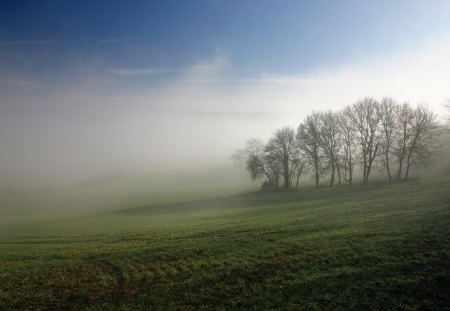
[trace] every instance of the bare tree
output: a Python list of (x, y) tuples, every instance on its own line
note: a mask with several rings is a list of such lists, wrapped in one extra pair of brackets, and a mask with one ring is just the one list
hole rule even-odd
[(256, 138), (247, 140), (245, 149), (238, 150), (231, 156), (238, 164), (243, 165), (250, 174), (252, 180), (263, 178), (266, 178), (264, 185), (271, 188), (278, 188), (279, 183), (280, 169), (277, 161), (271, 155), (266, 153), (265, 149), (266, 147), (264, 143), (261, 139)]
[[(330, 111), (323, 113), (319, 113), (320, 122), (319, 139), (319, 143), (325, 157), (330, 167), (331, 175), (329, 186), (333, 188), (335, 177), (335, 173), (338, 168), (338, 157), (340, 149), (339, 122), (337, 115)], [(338, 174), (340, 177), (340, 173), (338, 169)]]
[(345, 107), (339, 114), (339, 123), (341, 138), (342, 146), (341, 150), (341, 154), (342, 163), (344, 171), (344, 180), (350, 185), (352, 185), (353, 179), (353, 171), (357, 149), (356, 145), (356, 141), (357, 133), (354, 126), (352, 124), (350, 116), (352, 112), (350, 107)]
[(397, 137), (396, 142), (395, 151), (397, 158), (398, 163), (397, 180), (400, 181), (402, 180), (402, 174), (403, 166), (410, 142), (412, 135), (412, 121), (414, 117), (414, 113), (412, 108), (409, 103), (406, 102), (401, 105), (397, 111)]
[(358, 134), (358, 140), (361, 150), (361, 155), (363, 171), (363, 185), (368, 183), (370, 173), (375, 160), (378, 156), (380, 143), (382, 138), (382, 132), (380, 126), (381, 118), (380, 105), (374, 98), (367, 97), (350, 106), (351, 111), (349, 116)]
[(320, 115), (317, 113), (313, 113), (307, 117), (299, 126), (296, 137), (299, 148), (305, 156), (305, 159), (314, 170), (316, 187), (319, 187), (321, 157), (320, 159)]
[(388, 97), (384, 97), (381, 102), (380, 108), (381, 118), (381, 123), (383, 136), (380, 145), (382, 154), (381, 161), (386, 170), (390, 184), (392, 182), (391, 165), (391, 161), (390, 156), (392, 152), (392, 149), (395, 138), (394, 136), (396, 133), (396, 120), (398, 105), (394, 99)]
[[(245, 166), (253, 180), (264, 179), (263, 187), (279, 188), (281, 178), (284, 188), (298, 187), (300, 176), (306, 171), (313, 171), (316, 187), (320, 186), (320, 175), (327, 171), (331, 174), (329, 186), (333, 187), (337, 176), (340, 186), (342, 176), (347, 183), (352, 185), (355, 163), (360, 163), (362, 168), (363, 184), (367, 184), (371, 171), (381, 163), (386, 170), (390, 182), (396, 179), (400, 181), (408, 179), (412, 167), (428, 164), (434, 155), (436, 136), (442, 131), (435, 114), (422, 104), (413, 109), (408, 102), (399, 105), (393, 98), (385, 97), (379, 102), (369, 96), (335, 114), (330, 111), (321, 113), (313, 112), (299, 126), (297, 132), (291, 127), (286, 127), (276, 130), (266, 145), (259, 139), (252, 139), (247, 142), (246, 148), (237, 151), (232, 157)], [(397, 179), (394, 177), (393, 168), (394, 163), (398, 163)], [(450, 110), (450, 102), (445, 107)]]
[(280, 162), (282, 169), (282, 173), (284, 180), (284, 188), (288, 190), (291, 186), (291, 181), (293, 173), (293, 161), (296, 155), (297, 151), (296, 147), (295, 130), (290, 127), (284, 127), (284, 128), (277, 130), (274, 135), (269, 141), (266, 147), (265, 146), (265, 151)]
[(269, 153), (265, 152), (263, 156), (262, 161), (266, 167), (267, 172), (271, 176), (270, 180), (266, 180), (263, 184), (263, 188), (266, 189), (279, 189), (280, 187), (280, 179), (282, 172), (282, 167), (278, 157), (276, 155)]
[(293, 158), (291, 162), (291, 185), (293, 185), (294, 183), (294, 179), (295, 177), (295, 187), (297, 188), (299, 184), (299, 182), (301, 175), (305, 170), (306, 166), (306, 164), (298, 148), (296, 153), (295, 153)]
[(437, 121), (437, 115), (435, 114), (425, 106), (419, 105), (413, 112), (413, 116), (411, 120), (411, 136), (410, 142), (407, 147), (406, 156), (406, 169), (404, 177), (404, 181), (407, 181), (411, 167), (415, 165), (425, 165), (430, 160), (433, 153), (433, 144), (438, 133), (435, 131), (439, 128), (439, 124)]

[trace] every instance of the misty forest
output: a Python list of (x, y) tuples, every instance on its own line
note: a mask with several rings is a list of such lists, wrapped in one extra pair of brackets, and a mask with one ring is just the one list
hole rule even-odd
[(249, 0), (133, 1), (103, 0), (1, 0), (0, 5), (0, 310), (409, 310), (450, 310), (450, 0), (371, 1)]

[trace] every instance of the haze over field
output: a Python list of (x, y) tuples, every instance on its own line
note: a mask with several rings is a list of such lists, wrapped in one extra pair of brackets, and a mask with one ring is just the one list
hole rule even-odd
[(271, 2), (253, 3), (197, 1), (191, 4), (175, 2), (160, 3), (136, 2), (121, 10), (119, 2), (101, 1), (94, 4), (81, 1), (74, 2), (6, 1), (0, 8), (0, 171), (3, 185), (27, 181), (52, 186), (110, 175), (116, 172), (146, 172), (156, 169), (189, 167), (195, 165), (231, 165), (230, 155), (250, 137), (268, 138), (278, 127), (289, 125), (296, 128), (304, 117), (313, 110), (336, 110), (366, 96), (392, 96), (401, 101), (426, 104), (435, 112), (443, 116), (445, 99), (450, 97), (450, 5), (448, 1), (433, 1), (433, 5), (420, 1), (384, 1), (371, 4), (350, 1), (338, 4), (293, 1), (277, 5), (275, 11)]
[(392, 0), (371, 1), (349, 0), (189, 0), (95, 0), (1, 0), (0, 5), (0, 310), (450, 310), (450, 0)]

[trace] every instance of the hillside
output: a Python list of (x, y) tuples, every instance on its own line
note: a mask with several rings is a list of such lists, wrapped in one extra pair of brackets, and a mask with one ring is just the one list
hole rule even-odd
[(450, 307), (448, 292), (450, 285), (450, 182), (449, 178), (420, 180), (392, 185), (386, 184), (337, 188), (306, 189), (282, 193), (254, 193), (213, 198), (186, 199), (173, 202), (147, 204), (133, 201), (112, 209), (101, 209), (89, 213), (48, 215), (42, 214), (32, 219), (24, 215), (22, 222), (17, 211), (14, 225), (3, 224), (0, 231), (0, 309), (144, 310), (157, 306), (161, 309), (294, 309), (315, 310), (328, 309), (405, 310), (428, 309), (441, 310)]

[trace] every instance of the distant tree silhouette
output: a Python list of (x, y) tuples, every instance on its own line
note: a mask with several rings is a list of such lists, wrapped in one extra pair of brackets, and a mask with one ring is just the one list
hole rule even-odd
[[(312, 171), (316, 187), (320, 186), (321, 175), (330, 174), (329, 186), (334, 187), (337, 173), (339, 186), (343, 178), (348, 185), (353, 185), (355, 165), (360, 164), (363, 184), (367, 184), (374, 167), (385, 169), (390, 183), (394, 180), (407, 181), (412, 167), (425, 165), (432, 160), (435, 149), (435, 142), (440, 128), (436, 114), (422, 104), (414, 108), (407, 102), (400, 105), (393, 98), (385, 97), (379, 102), (371, 97), (366, 97), (336, 112), (313, 112), (301, 122), (296, 132), (292, 127), (284, 127), (275, 131), (266, 145), (261, 139), (249, 139), (245, 148), (235, 152), (233, 158), (244, 165), (253, 180), (264, 179), (264, 188), (276, 189), (280, 188), (280, 179), (283, 179), (283, 188), (288, 189), (294, 185), (298, 187), (301, 174)], [(446, 106), (450, 113), (450, 101)], [(394, 165), (398, 165), (395, 173)]]
[(341, 145), (341, 140), (339, 123), (339, 119), (338, 115), (330, 111), (323, 113), (319, 113), (320, 122), (319, 137), (319, 145), (323, 152), (323, 159), (327, 162), (330, 169), (331, 175), (329, 185), (331, 187), (333, 187), (335, 178), (335, 173), (337, 169), (340, 180), (339, 160), (339, 156)]
[(303, 121), (299, 126), (296, 136), (299, 148), (305, 155), (305, 159), (314, 172), (315, 180), (316, 187), (319, 187), (320, 173), (321, 160), (320, 147), (320, 133), (321, 121), (320, 114), (314, 112)]
[(284, 181), (283, 187), (288, 190), (291, 186), (291, 178), (293, 173), (294, 166), (293, 161), (297, 152), (297, 148), (295, 137), (295, 130), (289, 127), (284, 127), (284, 128), (277, 130), (269, 141), (265, 148), (265, 150), (271, 157), (274, 161), (279, 161), (282, 169), (282, 173)]
[(265, 150), (265, 145), (263, 141), (257, 137), (253, 139), (249, 139), (246, 143), (246, 148), (238, 150), (235, 153), (232, 157), (236, 162), (244, 166), (249, 173), (253, 181), (254, 180), (264, 178), (266, 187), (271, 188), (278, 188), (279, 186), (280, 168), (277, 161), (273, 157), (273, 155), (268, 154)]
[(388, 177), (389, 182), (392, 182), (391, 165), (391, 155), (396, 133), (396, 120), (398, 105), (394, 99), (388, 97), (384, 97), (381, 102), (380, 108), (381, 116), (382, 138), (380, 146), (382, 154), (381, 161), (386, 170)]
[(440, 125), (437, 121), (437, 116), (425, 106), (419, 105), (413, 112), (413, 116), (410, 121), (411, 125), (410, 130), (411, 130), (409, 143), (406, 150), (406, 170), (404, 176), (404, 180), (407, 182), (411, 166), (424, 165), (431, 159), (433, 153), (433, 143), (437, 134), (436, 131)]
[(340, 160), (341, 159), (344, 172), (344, 180), (350, 185), (352, 185), (353, 179), (353, 173), (355, 161), (357, 150), (356, 140), (357, 136), (356, 130), (351, 121), (350, 117), (351, 111), (350, 107), (347, 107), (338, 113), (340, 131), (342, 147)]
[(350, 107), (351, 112), (349, 116), (358, 133), (357, 140), (359, 142), (363, 172), (363, 184), (367, 184), (375, 160), (379, 154), (379, 149), (382, 138), (381, 121), (382, 117), (381, 113), (380, 104), (374, 99), (370, 97), (363, 98), (365, 99), (360, 100)]

